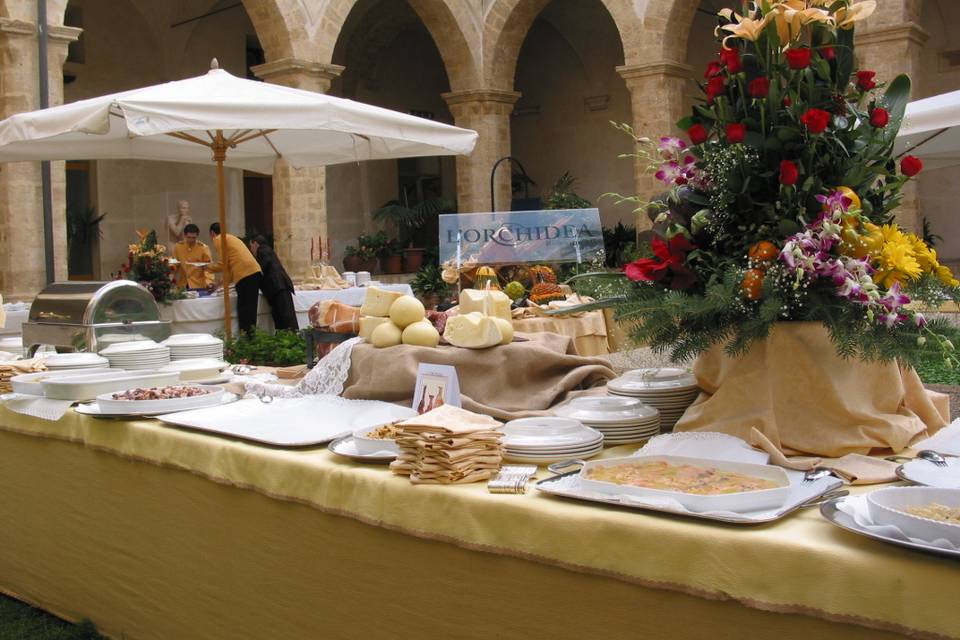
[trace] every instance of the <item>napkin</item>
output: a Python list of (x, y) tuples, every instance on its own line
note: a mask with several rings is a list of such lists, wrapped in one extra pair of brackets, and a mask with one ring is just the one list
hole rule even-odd
[(884, 483), (895, 481), (897, 464), (889, 461), (860, 454), (848, 454), (838, 458), (824, 458), (797, 456), (787, 458), (759, 429), (751, 428), (751, 444), (769, 453), (771, 463), (788, 469), (803, 471), (819, 468), (829, 469), (849, 483), (861, 485)]
[(955, 455), (960, 456), (960, 419), (956, 419), (949, 425), (938, 431), (934, 435), (930, 437), (911, 444), (911, 449), (918, 450), (931, 449), (944, 454)]
[(51, 421), (58, 421), (67, 411), (74, 402), (70, 400), (57, 400), (36, 396), (24, 394), (11, 393), (0, 397), (7, 409), (17, 413)]

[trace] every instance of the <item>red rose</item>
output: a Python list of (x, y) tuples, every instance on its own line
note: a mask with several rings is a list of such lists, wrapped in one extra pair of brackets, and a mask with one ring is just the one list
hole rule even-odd
[(766, 98), (769, 92), (769, 80), (765, 77), (757, 77), (749, 82), (748, 87), (748, 92), (750, 96), (757, 99)]
[(835, 60), (835, 52), (833, 47), (827, 46), (820, 49), (820, 54), (824, 59), (829, 60)]
[(789, 68), (796, 70), (804, 69), (810, 65), (812, 54), (812, 50), (808, 48), (797, 48), (793, 49), (788, 49), (785, 54)]
[(711, 61), (708, 65), (706, 70), (704, 74), (704, 78), (708, 79), (718, 75), (721, 73), (723, 68), (720, 62), (715, 61)]
[(857, 81), (857, 85), (861, 90), (866, 91), (870, 90), (876, 87), (876, 83), (874, 80), (876, 73), (873, 71), (859, 71), (856, 73)]
[(716, 97), (726, 93), (726, 85), (724, 80), (721, 76), (717, 76), (710, 79), (707, 84), (706, 91), (708, 104), (713, 102)]
[(908, 155), (903, 158), (900, 166), (902, 174), (909, 177), (912, 177), (918, 174), (923, 168), (923, 164), (920, 159), (912, 155)]
[(883, 128), (889, 123), (889, 113), (884, 108), (875, 108), (870, 111), (870, 124), (876, 128)]
[(830, 123), (831, 117), (830, 113), (820, 109), (810, 108), (801, 116), (800, 120), (806, 127), (810, 133), (815, 134), (822, 133)]
[(740, 71), (742, 66), (740, 61), (739, 52), (737, 49), (721, 49), (719, 55), (721, 63), (726, 66), (728, 73), (734, 74)]
[(746, 125), (735, 123), (731, 123), (726, 126), (726, 133), (727, 141), (731, 144), (741, 143), (744, 139), (746, 131)]
[(784, 107), (788, 107), (792, 106), (792, 100), (789, 96), (785, 96), (782, 102)]
[(695, 124), (687, 130), (687, 134), (693, 144), (696, 145), (701, 144), (708, 139), (709, 133), (703, 125), (699, 124)]
[(782, 160), (780, 163), (779, 176), (779, 182), (784, 185), (794, 185), (798, 180), (799, 174), (797, 166), (794, 162), (787, 160)]

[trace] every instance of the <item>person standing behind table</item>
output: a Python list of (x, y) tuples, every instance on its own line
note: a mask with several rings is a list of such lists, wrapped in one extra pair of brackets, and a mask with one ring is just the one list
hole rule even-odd
[(185, 287), (189, 289), (206, 289), (210, 283), (211, 278), (203, 266), (193, 266), (188, 263), (212, 263), (210, 250), (204, 243), (198, 240), (199, 228), (196, 224), (190, 223), (183, 228), (184, 239), (174, 245), (173, 256), (178, 262), (175, 281), (178, 287)]
[(285, 330), (298, 331), (299, 327), (293, 299), (294, 291), (294, 285), (275, 252), (269, 245), (265, 237), (257, 234), (250, 242), (250, 248), (260, 265), (262, 276), (260, 286), (261, 290), (271, 306), (271, 311), (276, 330)]
[(256, 325), (260, 283), (262, 273), (258, 263), (242, 240), (230, 234), (222, 234), (219, 222), (210, 225), (210, 236), (220, 261), (207, 267), (214, 272), (223, 272), (222, 260), (226, 250), (229, 261), (230, 278), (224, 277), (223, 286), (235, 285), (237, 298), (237, 317), (240, 331), (250, 333)]

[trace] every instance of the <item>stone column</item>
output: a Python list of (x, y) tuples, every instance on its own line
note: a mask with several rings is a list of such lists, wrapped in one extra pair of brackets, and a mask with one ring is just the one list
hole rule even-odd
[[(40, 163), (25, 163), (0, 164), (0, 248), (0, 292), (8, 299), (32, 298), (46, 283)], [(0, 17), (0, 118), (39, 108), (38, 49), (36, 24)], [(67, 280), (67, 257), (65, 211), (65, 178), (63, 162), (53, 162), (51, 168), (52, 181), (55, 279)], [(68, 44), (79, 37), (80, 29), (50, 25), (48, 29), (48, 57), (49, 103), (52, 107), (63, 102), (62, 67), (66, 57)]]
[[(451, 92), (442, 94), (449, 107), (457, 126), (478, 131), (479, 137), (474, 152), (469, 156), (456, 157), (458, 206), (459, 212), (485, 212), (491, 210), (490, 193), (490, 173), (497, 160), (511, 154), (511, 141), (510, 116), (521, 93), (513, 91), (484, 89)], [(511, 202), (511, 167), (509, 162), (503, 162), (497, 170), (495, 182), (496, 209), (509, 211)]]
[[(273, 186), (273, 225), (276, 250), (281, 261), (293, 279), (298, 280), (304, 277), (310, 263), (310, 250), (311, 238), (328, 238), (325, 167), (296, 169), (284, 160), (278, 160), (275, 165), (272, 182)], [(254, 67), (253, 72), (260, 78), (266, 81), (295, 88), (323, 93), (328, 92), (332, 80), (342, 73), (344, 66), (311, 62), (294, 58), (284, 58)]]
[[(692, 77), (692, 67), (672, 61), (655, 62), (617, 67), (618, 73), (624, 78), (631, 97), (632, 123), (636, 135), (654, 138), (664, 135), (676, 135), (680, 133), (674, 125), (684, 114), (685, 87)], [(636, 160), (635, 165), (635, 193), (643, 199), (648, 199), (663, 191), (662, 185), (646, 172), (643, 162)], [(651, 224), (646, 216), (638, 216), (637, 223), (638, 231), (650, 228)]]
[[(859, 69), (872, 70), (876, 72), (878, 81), (890, 82), (898, 75), (903, 73), (909, 75), (914, 82), (913, 99), (917, 96), (916, 84), (920, 69), (920, 54), (929, 34), (913, 21), (905, 23), (869, 28), (856, 32), (856, 49)], [(918, 198), (916, 180), (911, 180), (904, 187), (901, 205), (896, 212), (896, 219), (903, 227), (918, 233), (922, 231), (922, 216), (921, 205)]]

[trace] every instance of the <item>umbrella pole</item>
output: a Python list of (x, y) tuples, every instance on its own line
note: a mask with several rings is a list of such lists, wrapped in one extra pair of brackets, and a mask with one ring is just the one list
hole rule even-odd
[(232, 338), (232, 319), (229, 286), (232, 279), (230, 275), (229, 254), (227, 249), (226, 236), (227, 232), (225, 198), (225, 184), (223, 163), (225, 159), (227, 144), (221, 130), (217, 130), (212, 146), (213, 155), (217, 168), (218, 196), (220, 233), (220, 252), (222, 261), (224, 314), (224, 324), (225, 336), (228, 341)]

